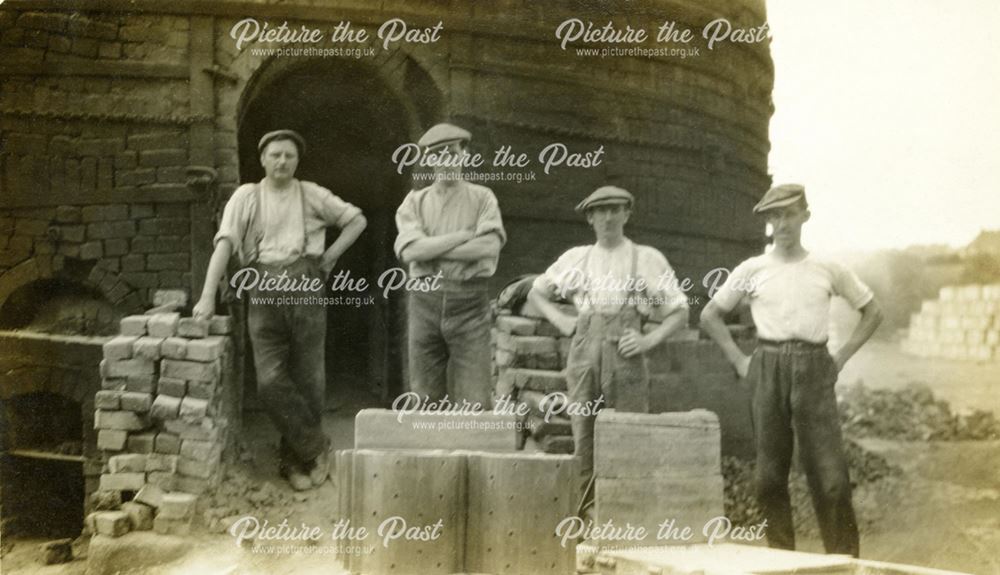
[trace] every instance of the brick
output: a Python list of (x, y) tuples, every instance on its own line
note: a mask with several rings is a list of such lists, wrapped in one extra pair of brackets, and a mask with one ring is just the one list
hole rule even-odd
[(92, 223), (87, 225), (87, 238), (94, 240), (100, 240), (112, 238), (130, 238), (136, 236), (136, 231), (134, 222), (128, 221), (112, 221), (110, 222), (102, 222)]
[(158, 516), (170, 519), (186, 519), (194, 517), (198, 496), (187, 493), (167, 493), (162, 496), (161, 504), (158, 511)]
[(156, 471), (147, 474), (147, 484), (150, 486), (154, 486), (164, 491), (174, 491), (178, 477), (174, 471)]
[(127, 411), (108, 411), (99, 409), (95, 411), (94, 424), (94, 429), (103, 430), (136, 431), (144, 429), (146, 425), (145, 421), (133, 412)]
[(103, 258), (103, 244), (99, 241), (93, 241), (82, 244), (80, 247), (80, 259), (87, 260), (93, 260)]
[(146, 336), (138, 338), (133, 345), (133, 354), (137, 357), (144, 358), (153, 361), (161, 359), (161, 346), (164, 340), (163, 337)]
[(205, 338), (209, 333), (209, 328), (210, 324), (208, 320), (192, 318), (182, 318), (179, 323), (178, 328), (178, 335), (190, 338)]
[(187, 382), (184, 380), (168, 377), (160, 377), (158, 385), (158, 393), (178, 398), (182, 398), (186, 395), (187, 389)]
[(120, 400), (122, 393), (121, 391), (113, 390), (100, 390), (95, 393), (94, 407), (97, 409), (106, 410), (119, 410), (121, 405)]
[(174, 455), (157, 453), (152, 453), (147, 457), (145, 470), (147, 473), (160, 472), (167, 472), (172, 473), (176, 472), (178, 455)]
[(121, 396), (121, 409), (129, 411), (140, 412), (144, 413), (149, 411), (152, 405), (153, 399), (153, 394), (149, 393), (133, 392), (126, 391)]
[(147, 322), (151, 319), (147, 316), (141, 315), (133, 315), (131, 316), (127, 316), (121, 320), (120, 327), (122, 335), (137, 336), (141, 336), (146, 335)]
[(68, 242), (78, 243), (84, 240), (86, 232), (85, 226), (81, 225), (74, 225), (70, 226), (58, 226), (60, 240)]
[(190, 232), (190, 220), (185, 218), (157, 218), (144, 220), (139, 224), (139, 233), (143, 235), (157, 236), (158, 235), (178, 235), (182, 236)]
[(126, 379), (125, 390), (130, 392), (147, 393), (157, 393), (155, 374), (143, 374), (141, 375), (130, 376)]
[(187, 439), (182, 441), (180, 455), (187, 458), (199, 461), (208, 461), (217, 456), (221, 449), (220, 444), (216, 442)]
[(211, 478), (218, 470), (220, 457), (217, 455), (206, 461), (199, 461), (182, 457), (178, 459), (177, 471), (182, 476), (195, 477), (205, 479)]
[(104, 255), (108, 257), (116, 257), (126, 255), (129, 249), (129, 244), (127, 239), (121, 238), (117, 238), (113, 239), (104, 240)]
[(150, 413), (153, 418), (159, 420), (166, 420), (177, 419), (181, 404), (181, 398), (162, 394), (158, 394), (151, 407)]
[(499, 331), (516, 335), (535, 335), (538, 324), (538, 320), (516, 316), (508, 315), (497, 317), (495, 324)]
[(189, 269), (189, 254), (185, 253), (154, 253), (147, 256), (147, 269), (158, 271), (169, 270), (184, 271)]
[(191, 439), (207, 441), (218, 441), (221, 428), (208, 419), (206, 419), (196, 424), (177, 420), (166, 421), (163, 426), (168, 432), (178, 435), (182, 440)]
[(103, 429), (98, 432), (97, 443), (97, 448), (106, 451), (122, 451), (125, 447), (128, 434), (125, 430), (113, 430)]
[(154, 442), (156, 436), (155, 432), (147, 432), (145, 433), (137, 433), (129, 435), (126, 444), (127, 450), (132, 453), (149, 454), (153, 452)]
[(232, 333), (232, 320), (231, 316), (224, 316), (216, 315), (211, 318), (210, 323), (209, 333), (213, 335), (226, 335)]
[(134, 358), (116, 361), (101, 360), (101, 371), (102, 377), (109, 378), (127, 378), (133, 376), (138, 376), (155, 373), (155, 362), (142, 358)]
[(166, 166), (177, 166), (186, 165), (188, 161), (188, 155), (186, 150), (182, 149), (160, 149), (158, 150), (142, 150), (139, 154), (139, 164), (142, 166), (159, 167)]
[(145, 472), (146, 464), (146, 455), (142, 454), (133, 454), (125, 454), (113, 456), (108, 461), (110, 472), (114, 474), (121, 473), (141, 473)]
[(141, 151), (169, 148), (186, 148), (188, 145), (188, 138), (186, 133), (180, 132), (158, 132), (160, 133), (138, 134), (133, 134), (128, 137), (128, 148)]
[(175, 336), (180, 317), (179, 313), (170, 313), (156, 314), (149, 317), (147, 329), (151, 336), (163, 338)]
[(180, 453), (181, 440), (180, 436), (174, 433), (160, 432), (156, 436), (154, 452), (169, 455), (176, 455)]
[(184, 519), (171, 519), (157, 515), (154, 520), (154, 531), (161, 535), (186, 536), (190, 534), (193, 520), (192, 518)]
[(153, 508), (138, 502), (131, 501), (123, 504), (121, 509), (128, 517), (132, 531), (138, 531), (151, 530), (153, 526), (154, 514)]
[(138, 491), (133, 499), (133, 501), (147, 505), (155, 509), (160, 507), (164, 493), (162, 489), (154, 485), (147, 485)]
[(95, 514), (94, 525), (97, 534), (113, 537), (119, 537), (128, 533), (130, 529), (131, 525), (128, 514), (122, 511), (104, 511)]
[(187, 343), (187, 359), (196, 361), (207, 362), (218, 359), (223, 355), (228, 339), (222, 336), (211, 336), (204, 339), (194, 339)]
[[(120, 170), (115, 174), (115, 181), (118, 186), (139, 186), (151, 184), (156, 181), (156, 170), (152, 168), (137, 168), (139, 169)], [(123, 164), (126, 160), (122, 159)], [(118, 160), (116, 157), (116, 164)]]
[(152, 204), (132, 204), (130, 207), (130, 218), (134, 220), (144, 218), (150, 218), (154, 216), (154, 209)]
[(513, 386), (518, 389), (528, 390), (541, 392), (546, 394), (568, 390), (564, 372), (559, 371), (512, 368), (506, 370), (500, 377), (510, 379)]
[(155, 290), (153, 297), (153, 302), (154, 306), (158, 306), (170, 304), (175, 304), (179, 307), (185, 307), (188, 302), (187, 292), (185, 290), (175, 289), (165, 289), (161, 290)]
[(145, 256), (141, 254), (129, 254), (123, 256), (120, 261), (122, 271), (128, 272), (141, 271), (145, 269)]
[(161, 361), (161, 376), (170, 377), (192, 381), (203, 381), (207, 382), (216, 381), (220, 373), (220, 365), (218, 361), (208, 362), (208, 363), (179, 360), (165, 359)]
[(166, 358), (182, 360), (187, 357), (188, 340), (180, 337), (170, 337), (165, 339), (161, 347), (161, 355)]
[(100, 477), (100, 489), (105, 490), (132, 491), (139, 491), (145, 484), (145, 473), (117, 473), (115, 474), (102, 474)]
[(194, 398), (205, 400), (211, 402), (215, 395), (217, 384), (210, 382), (204, 382), (192, 381), (187, 384), (187, 395)]
[(209, 404), (206, 400), (196, 398), (188, 396), (182, 399), (179, 414), (181, 420), (192, 422), (196, 422), (207, 416)]

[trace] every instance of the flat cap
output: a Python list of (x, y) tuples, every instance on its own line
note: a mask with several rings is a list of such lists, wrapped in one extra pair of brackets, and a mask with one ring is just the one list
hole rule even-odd
[(305, 139), (299, 134), (293, 130), (281, 129), (265, 133), (258, 142), (258, 152), (262, 153), (266, 146), (271, 142), (277, 139), (291, 139), (296, 145), (300, 155), (304, 155), (306, 148)]
[(631, 206), (634, 202), (634, 198), (632, 194), (621, 188), (614, 186), (604, 186), (597, 189), (575, 207), (575, 210), (582, 213), (591, 208), (599, 206), (617, 204), (624, 204)]
[(805, 191), (804, 186), (797, 184), (783, 184), (771, 188), (765, 193), (763, 197), (753, 208), (754, 213), (760, 213), (767, 210), (788, 206), (805, 199)]
[(416, 143), (423, 148), (430, 148), (455, 141), (459, 141), (463, 140), (467, 141), (471, 139), (471, 134), (466, 130), (457, 126), (447, 123), (439, 123), (426, 131)]

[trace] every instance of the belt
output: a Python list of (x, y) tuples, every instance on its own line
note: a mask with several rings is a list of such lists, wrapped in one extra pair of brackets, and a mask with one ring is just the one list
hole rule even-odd
[(802, 352), (808, 352), (826, 350), (827, 342), (825, 341), (819, 343), (802, 340), (794, 339), (778, 341), (763, 339), (758, 339), (758, 345), (762, 348), (785, 353)]

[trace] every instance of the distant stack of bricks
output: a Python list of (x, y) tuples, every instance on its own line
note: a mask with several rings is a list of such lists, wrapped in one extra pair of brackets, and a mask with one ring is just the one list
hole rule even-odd
[(98, 433), (97, 442), (104, 466), (94, 500), (106, 502), (93, 507), (101, 510), (88, 516), (88, 526), (92, 533), (118, 536), (129, 530), (153, 529), (162, 534), (187, 534), (191, 529), (198, 497), (219, 483), (227, 420), (223, 411), (222, 373), (231, 362), (230, 317), (216, 316), (209, 321), (183, 317), (175, 311), (124, 317), (121, 322), (121, 334), (105, 343), (101, 365), (102, 389), (96, 393), (94, 426)]
[[(715, 414), (705, 410), (656, 414), (623, 413), (608, 408), (599, 414), (595, 428), (595, 498), (596, 524), (603, 524), (609, 520), (616, 526), (630, 525), (645, 528), (647, 537), (615, 544), (648, 546), (697, 543), (704, 540), (703, 528), (710, 519), (723, 515), (723, 480), (722, 476), (719, 421)], [(685, 528), (690, 530), (686, 539), (683, 532)]]
[[(412, 575), (463, 573), (491, 573), (497, 575), (522, 575), (530, 573), (573, 574), (575, 563), (575, 545), (562, 545), (555, 528), (575, 511), (578, 464), (573, 456), (516, 452), (513, 429), (517, 422), (514, 415), (482, 414), (399, 414), (390, 410), (362, 409), (355, 419), (355, 449), (337, 452), (339, 519), (349, 520), (353, 528), (366, 528), (369, 538), (356, 544), (374, 546), (372, 552), (346, 556), (344, 562), (349, 571), (375, 575), (403, 572)], [(435, 538), (431, 540), (393, 539), (384, 545), (379, 529), (387, 519), (398, 518), (393, 527), (423, 528), (441, 522)]]
[[(520, 316), (503, 309), (497, 317), (492, 331), (495, 386), (496, 394), (528, 406), (528, 414), (522, 421), (522, 441), (527, 434), (541, 450), (550, 453), (573, 453), (573, 446), (569, 418), (560, 416), (544, 417), (549, 407), (546, 403), (546, 395), (558, 392), (566, 392), (567, 386), (563, 370), (567, 361), (571, 339), (562, 335), (552, 324), (530, 309), (525, 309)], [(576, 313), (572, 306), (564, 306), (567, 313)]]
[(1000, 359), (1000, 284), (988, 285), (946, 286), (941, 289), (937, 300), (924, 300), (921, 311), (912, 315), (907, 336), (902, 345), (904, 351), (917, 356), (967, 360), (987, 361)]

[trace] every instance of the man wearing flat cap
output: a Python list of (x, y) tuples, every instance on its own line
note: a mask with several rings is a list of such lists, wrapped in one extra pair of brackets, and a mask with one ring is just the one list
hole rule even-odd
[[(411, 278), (438, 278), (437, 290), (427, 292), (411, 291), (408, 303), (408, 341), (410, 389), (426, 401), (442, 401), (445, 396), (478, 404), (488, 410), (492, 403), (490, 352), (489, 346), (491, 317), (488, 283), (496, 271), (500, 249), (507, 240), (496, 198), (490, 189), (464, 180), (460, 161), (438, 161), (433, 163), (434, 181), (430, 186), (409, 192), (396, 212), (397, 236), (393, 247), (397, 257), (408, 266)], [(417, 142), (425, 152), (440, 159), (461, 159), (471, 136), (468, 131), (447, 122), (431, 127)], [(453, 393), (448, 392), (448, 381), (454, 385)]]
[[(367, 225), (360, 210), (314, 182), (300, 181), (294, 177), (306, 141), (292, 130), (278, 130), (265, 134), (259, 141), (260, 160), (266, 174), (260, 182), (244, 184), (235, 190), (225, 207), (200, 300), (194, 308), (195, 317), (211, 317), (214, 312), (217, 289), (232, 254), (236, 254), (242, 266), (254, 268), (258, 274), (324, 282), (339, 258), (355, 241)], [(325, 360), (326, 310), (315, 300), (325, 293), (296, 288), (294, 292), (251, 289), (248, 326), (255, 363), (258, 391), (262, 405), (281, 434), (280, 469), (295, 490), (303, 490), (317, 486), (327, 479), (330, 443), (321, 426), (325, 389)], [(326, 228), (332, 226), (341, 229), (336, 241), (326, 248)], [(287, 298), (276, 304), (276, 298)]]
[[(801, 243), (802, 226), (811, 217), (802, 185), (786, 184), (769, 189), (753, 211), (764, 216), (772, 231), (773, 250), (740, 263), (701, 313), (701, 328), (715, 340), (741, 377), (746, 377), (753, 391), (751, 406), (756, 448), (756, 491), (767, 524), (766, 531), (770, 546), (794, 550), (795, 538), (788, 484), (793, 447), (797, 439), (801, 464), (807, 476), (826, 552), (859, 555), (859, 535), (851, 498), (851, 485), (842, 440), (834, 386), (841, 368), (871, 336), (882, 319), (872, 291), (846, 267), (808, 253)], [(827, 345), (831, 297), (840, 296), (861, 313), (861, 319), (846, 343), (831, 355)], [(751, 356), (746, 356), (735, 344), (722, 318), (742, 301), (748, 302), (757, 329), (758, 345)]]
[[(598, 189), (576, 206), (576, 211), (584, 214), (596, 236), (596, 243), (572, 248), (564, 253), (541, 275), (536, 278), (528, 299), (564, 334), (573, 336), (566, 371), (568, 400), (581, 406), (612, 407), (622, 410), (632, 409), (628, 395), (636, 393), (648, 398), (649, 375), (643, 354), (688, 325), (688, 305), (685, 295), (679, 290), (673, 270), (662, 253), (653, 247), (635, 244), (624, 235), (624, 227), (630, 216), (634, 200), (629, 191), (613, 186), (605, 186)], [(593, 470), (593, 446), (596, 411), (572, 416), (571, 422), (576, 454), (581, 460), (580, 489), (586, 494)], [(579, 312), (576, 317), (565, 314), (552, 302), (556, 300), (570, 300)], [(644, 334), (642, 324), (645, 319), (660, 321), (659, 326)]]

